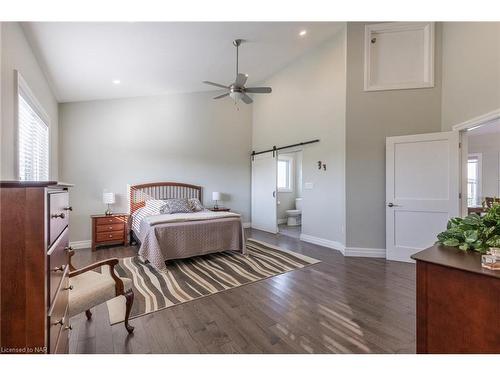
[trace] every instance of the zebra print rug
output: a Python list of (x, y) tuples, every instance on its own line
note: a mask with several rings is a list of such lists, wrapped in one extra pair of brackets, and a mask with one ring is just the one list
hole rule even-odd
[[(120, 276), (130, 278), (133, 282), (134, 302), (130, 318), (134, 318), (173, 306), (261, 280), (311, 265), (321, 261), (300, 254), (292, 252), (252, 239), (246, 239), (247, 255), (234, 252), (225, 252), (172, 261), (167, 261), (167, 268), (166, 272), (160, 272), (139, 257), (121, 258), (115, 269)], [(115, 324), (123, 321), (125, 313), (125, 298), (121, 296), (107, 302), (111, 324)]]

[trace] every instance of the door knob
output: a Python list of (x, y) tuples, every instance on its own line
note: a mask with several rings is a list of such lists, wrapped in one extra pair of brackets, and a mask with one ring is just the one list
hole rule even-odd
[(390, 207), (400, 207), (400, 205), (393, 204), (391, 201), (387, 206)]

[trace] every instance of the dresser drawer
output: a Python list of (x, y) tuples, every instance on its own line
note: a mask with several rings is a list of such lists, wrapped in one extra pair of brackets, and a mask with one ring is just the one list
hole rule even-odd
[(96, 233), (96, 242), (117, 241), (123, 241), (125, 237), (124, 236), (124, 231), (122, 230), (120, 231), (104, 232), (100, 233)]
[(96, 227), (96, 231), (97, 233), (106, 232), (119, 231), (123, 231), (125, 227), (125, 224), (123, 223), (119, 223), (121, 224), (115, 224), (97, 225)]
[(50, 353), (54, 354), (68, 354), (69, 350), (69, 339), (70, 329), (66, 326), (62, 328), (58, 338), (55, 350)]
[(69, 323), (68, 310), (69, 288), (69, 269), (66, 268), (60, 287), (57, 291), (53, 302), (49, 310), (48, 317), (49, 325), (48, 323), (49, 348), (49, 352), (52, 353), (55, 351), (58, 338), (62, 333), (67, 334)]
[(66, 270), (69, 262), (68, 247), (68, 236), (69, 230), (67, 227), (52, 246), (47, 253), (48, 257), (48, 263), (49, 267), (48, 276), (49, 303), (52, 303), (62, 278)]
[(49, 218), (49, 246), (54, 243), (54, 242), (64, 229), (68, 226), (70, 209), (69, 206), (69, 194), (66, 192), (55, 192), (48, 194)]
[(96, 224), (97, 226), (102, 225), (116, 224), (120, 224), (120, 223), (124, 224), (127, 222), (127, 218), (125, 217), (104, 217), (100, 218), (96, 218)]

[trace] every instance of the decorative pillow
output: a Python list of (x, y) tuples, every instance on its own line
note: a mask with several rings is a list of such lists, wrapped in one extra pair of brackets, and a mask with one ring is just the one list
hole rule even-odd
[(205, 210), (204, 206), (201, 203), (199, 199), (195, 198), (189, 198), (188, 201), (189, 206), (192, 212), (197, 212)]
[(167, 199), (164, 206), (160, 209), (160, 213), (165, 214), (184, 213), (188, 213), (192, 212), (191, 210), (187, 199)]
[(165, 201), (163, 200), (149, 199), (145, 201), (145, 210), (149, 215), (160, 214), (161, 210), (161, 208), (165, 205)]

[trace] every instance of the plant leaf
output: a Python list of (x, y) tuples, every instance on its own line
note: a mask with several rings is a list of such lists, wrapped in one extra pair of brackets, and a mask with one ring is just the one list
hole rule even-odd
[(442, 244), (446, 246), (455, 247), (459, 245), (460, 243), (461, 242), (457, 239), (453, 238), (449, 238), (449, 239), (444, 240)]

